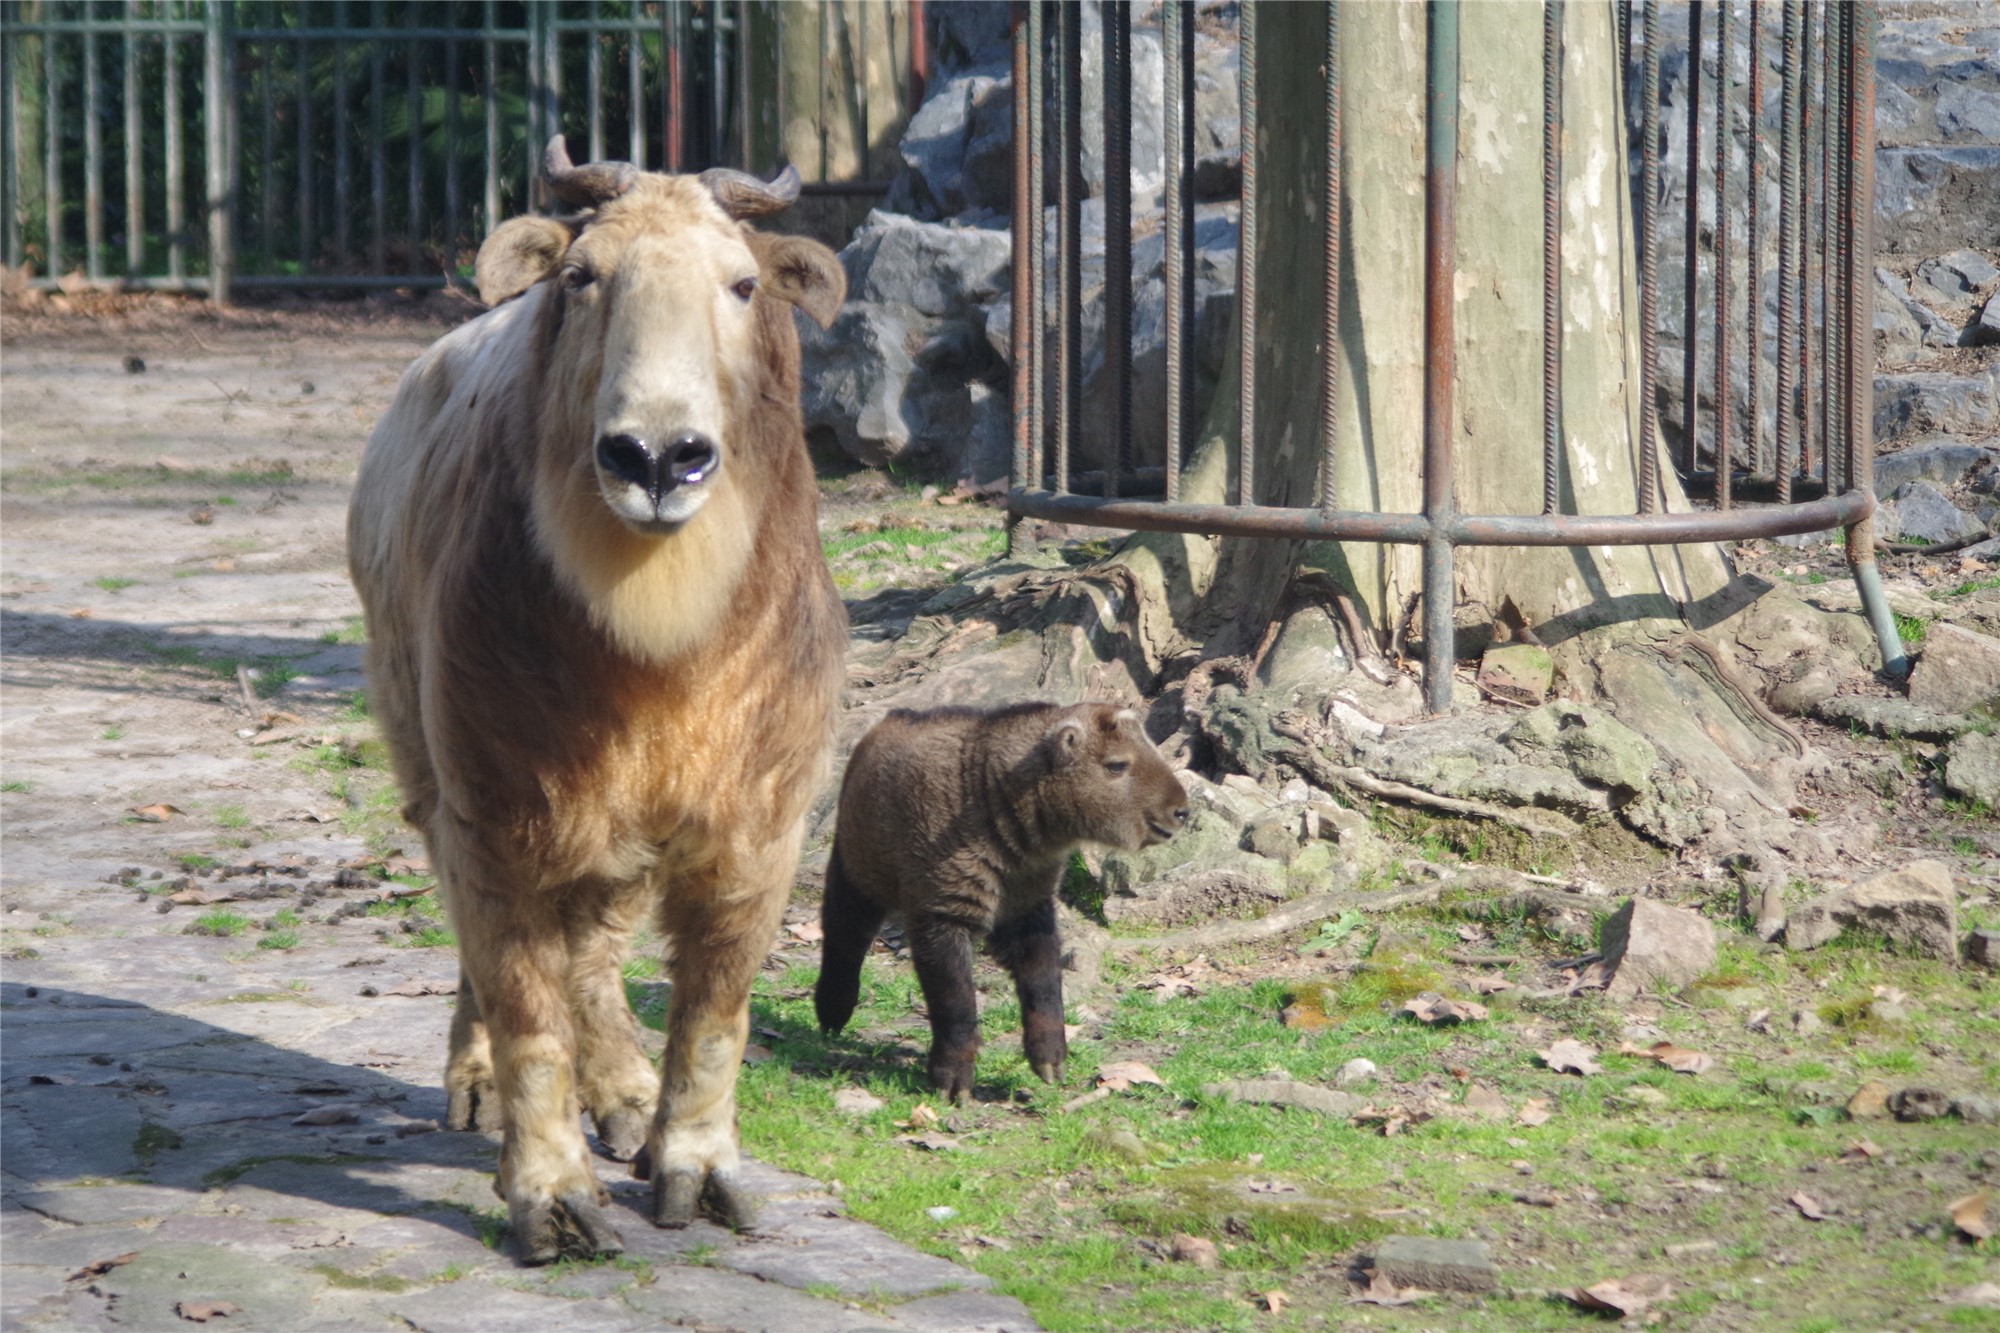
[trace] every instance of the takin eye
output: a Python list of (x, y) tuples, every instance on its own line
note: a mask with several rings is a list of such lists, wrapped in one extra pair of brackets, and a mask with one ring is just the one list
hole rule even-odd
[(566, 289), (572, 291), (580, 291), (590, 286), (596, 279), (595, 272), (581, 265), (572, 265), (564, 268), (561, 275), (561, 282)]
[(750, 302), (758, 285), (756, 277), (752, 276), (744, 278), (732, 284), (730, 290), (738, 299), (746, 304)]
[(1105, 760), (1104, 767), (1107, 772), (1115, 776), (1121, 776), (1129, 772), (1132, 763), (1128, 760), (1121, 759)]

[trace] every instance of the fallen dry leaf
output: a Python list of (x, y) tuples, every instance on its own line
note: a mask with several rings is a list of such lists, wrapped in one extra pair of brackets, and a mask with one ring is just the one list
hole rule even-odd
[(1536, 1052), (1553, 1072), (1583, 1075), (1602, 1073), (1602, 1069), (1594, 1060), (1596, 1053), (1592, 1048), (1572, 1039), (1564, 1039), (1553, 1043), (1548, 1049)]
[(758, 1065), (766, 1062), (774, 1058), (774, 1054), (768, 1047), (754, 1043), (746, 1044), (742, 1057), (742, 1063), (746, 1065)]
[(1063, 1113), (1072, 1112), (1099, 1101), (1108, 1099), (1113, 1093), (1109, 1087), (1098, 1087), (1069, 1100), (1060, 1108)]
[(825, 936), (820, 922), (807, 921), (788, 926), (786, 932), (802, 942), (821, 942)]
[(1636, 1274), (1601, 1282), (1572, 1292), (1571, 1299), (1583, 1308), (1612, 1312), (1624, 1317), (1640, 1314), (1653, 1304), (1669, 1297), (1673, 1290), (1671, 1282), (1664, 1276), (1652, 1274)]
[(1547, 1098), (1532, 1098), (1523, 1103), (1516, 1119), (1518, 1124), (1527, 1127), (1536, 1127), (1546, 1123), (1552, 1116), (1551, 1104)]
[(897, 1127), (920, 1131), (933, 1128), (942, 1122), (942, 1117), (926, 1103), (918, 1103), (911, 1111), (907, 1119), (895, 1122)]
[(69, 1276), (68, 1281), (73, 1282), (102, 1276), (114, 1268), (130, 1263), (140, 1256), (137, 1250), (88, 1264)]
[(1887, 1104), (1890, 1093), (1888, 1086), (1880, 1081), (1870, 1081), (1863, 1084), (1848, 1101), (1846, 1109), (1852, 1119), (1873, 1119), (1885, 1117), (1888, 1112)]
[(1203, 1269), (1215, 1269), (1219, 1264), (1219, 1254), (1215, 1242), (1178, 1232), (1172, 1239), (1172, 1256), (1176, 1261), (1192, 1263)]
[(835, 1109), (843, 1113), (859, 1115), (871, 1114), (886, 1105), (883, 1100), (858, 1087), (848, 1087), (837, 1091), (833, 1098)]
[(1874, 985), (1872, 989), (1872, 995), (1876, 998), (1899, 1004), (1906, 1002), (1908, 998), (1907, 993), (1898, 988), (1891, 985)]
[(1398, 1287), (1395, 1282), (1378, 1270), (1370, 1270), (1371, 1276), (1368, 1286), (1350, 1297), (1350, 1304), (1364, 1303), (1385, 1306), (1401, 1306), (1410, 1304), (1433, 1293), (1417, 1287)]
[(1153, 1069), (1140, 1061), (1119, 1061), (1101, 1067), (1097, 1076), (1099, 1086), (1115, 1091), (1123, 1091), (1136, 1084), (1148, 1084), (1165, 1087), (1163, 1081)]
[(1274, 1289), (1261, 1294), (1260, 1300), (1268, 1313), (1281, 1313), (1290, 1301), (1289, 1295), (1282, 1290)]
[(140, 822), (166, 822), (172, 817), (185, 812), (177, 807), (166, 803), (153, 803), (147, 805), (132, 807), (128, 812)]
[(1508, 1117), (1509, 1107), (1504, 1097), (1488, 1085), (1474, 1083), (1468, 1089), (1462, 1105), (1471, 1114), (1491, 1121), (1502, 1121)]
[(1455, 1001), (1430, 993), (1423, 993), (1405, 1003), (1402, 1010), (1427, 1024), (1438, 1025), (1487, 1019), (1488, 1011), (1485, 1006), (1469, 1001)]
[(190, 887), (186, 889), (179, 890), (168, 896), (168, 901), (178, 905), (206, 905), (238, 900), (237, 895), (225, 890), (210, 890)]
[(361, 1109), (354, 1104), (332, 1103), (310, 1109), (293, 1120), (291, 1124), (296, 1127), (324, 1126), (359, 1122)]
[(1473, 983), (1475, 989), (1483, 995), (1490, 995), (1516, 988), (1514, 983), (1503, 977), (1487, 975), (1476, 978)]
[(175, 1306), (176, 1313), (183, 1319), (194, 1322), (207, 1322), (214, 1318), (227, 1316), (240, 1312), (240, 1307), (230, 1301), (180, 1301)]
[(1840, 1157), (1841, 1162), (1852, 1163), (1868, 1161), (1880, 1156), (1883, 1150), (1867, 1138), (1863, 1137), (1852, 1144)]
[(1670, 1042), (1661, 1041), (1641, 1052), (1675, 1072), (1698, 1075), (1713, 1067), (1714, 1059), (1705, 1053), (1677, 1046)]
[(1954, 1225), (1967, 1236), (1976, 1241), (1983, 1241), (1993, 1236), (1993, 1225), (1986, 1216), (1986, 1210), (1991, 1194), (1991, 1189), (1982, 1189), (1974, 1193), (1954, 1201), (1947, 1206)]
[(1827, 1215), (1821, 1205), (1810, 1195), (1802, 1191), (1790, 1196), (1788, 1201), (1797, 1208), (1801, 1215), (1808, 1220), (1815, 1221), (1825, 1220)]

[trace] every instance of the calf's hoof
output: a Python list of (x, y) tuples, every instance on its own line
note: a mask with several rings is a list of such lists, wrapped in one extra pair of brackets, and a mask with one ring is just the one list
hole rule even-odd
[(505, 1126), (497, 1086), (489, 1079), (481, 1079), (449, 1085), (446, 1125), (449, 1130), (488, 1132), (499, 1131)]
[(1053, 1060), (1039, 1059), (1031, 1059), (1030, 1063), (1032, 1071), (1045, 1082), (1054, 1085), (1060, 1085), (1064, 1078), (1065, 1062), (1061, 1057)]
[(759, 1211), (757, 1201), (729, 1169), (716, 1169), (705, 1172), (687, 1169), (661, 1172), (653, 1176), (653, 1219), (657, 1225), (670, 1228), (684, 1227), (695, 1219), (698, 1212), (704, 1213), (717, 1223), (737, 1231), (753, 1229)]
[(516, 1252), (521, 1263), (531, 1265), (546, 1264), (565, 1257), (590, 1258), (623, 1252), (622, 1238), (594, 1196), (577, 1191), (545, 1200), (513, 1203), (511, 1212)]
[(932, 1061), (929, 1072), (932, 1083), (947, 1101), (956, 1104), (962, 1104), (970, 1097), (974, 1088), (974, 1061), (968, 1059), (961, 1061)]
[(652, 1111), (621, 1107), (606, 1113), (593, 1115), (598, 1140), (605, 1155), (614, 1161), (633, 1162), (644, 1152), (653, 1115)]

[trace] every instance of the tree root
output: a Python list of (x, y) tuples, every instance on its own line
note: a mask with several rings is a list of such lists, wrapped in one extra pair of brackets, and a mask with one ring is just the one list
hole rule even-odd
[(1348, 911), (1376, 913), (1435, 902), (1445, 886), (1433, 884), (1398, 892), (1366, 894), (1331, 892), (1309, 895), (1254, 920), (1221, 922), (1155, 937), (1111, 940), (1108, 946), (1111, 953), (1125, 958), (1152, 949), (1205, 950), (1268, 939), (1319, 920)]
[(1576, 837), (1580, 828), (1566, 817), (1548, 811), (1535, 816), (1482, 802), (1445, 796), (1393, 781), (1382, 779), (1359, 768), (1336, 765), (1325, 759), (1295, 715), (1280, 714), (1270, 721), (1273, 732), (1300, 742), (1299, 748), (1272, 749), (1271, 756), (1290, 765), (1322, 787), (1345, 786), (1375, 796), (1436, 809), (1453, 814), (1492, 820), (1518, 829), (1534, 837), (1568, 839)]
[(1734, 692), (1756, 718), (1785, 737), (1801, 759), (1809, 750), (1804, 738), (1766, 705), (1758, 694), (1731, 663), (1727, 661), (1715, 647), (1698, 634), (1690, 634), (1682, 641), (1701, 655), (1713, 668), (1720, 682)]

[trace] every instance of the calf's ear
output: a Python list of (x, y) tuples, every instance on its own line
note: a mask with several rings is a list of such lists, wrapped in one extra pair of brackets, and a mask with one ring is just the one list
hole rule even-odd
[(768, 292), (790, 302), (811, 316), (822, 328), (830, 327), (846, 295), (846, 274), (836, 255), (823, 244), (803, 237), (761, 234), (753, 243), (757, 248), (764, 286)]
[(1084, 718), (1072, 715), (1057, 723), (1048, 734), (1048, 742), (1057, 767), (1065, 767), (1075, 762), (1084, 748), (1085, 732)]
[(525, 215), (508, 221), (486, 238), (477, 255), (475, 275), (481, 302), (493, 307), (529, 289), (556, 269), (574, 238), (570, 228), (551, 218)]

